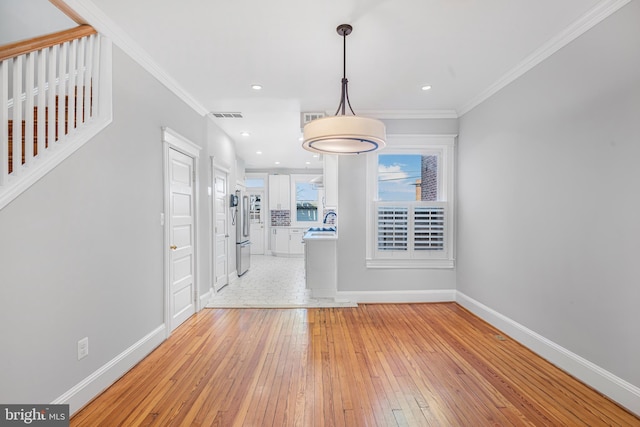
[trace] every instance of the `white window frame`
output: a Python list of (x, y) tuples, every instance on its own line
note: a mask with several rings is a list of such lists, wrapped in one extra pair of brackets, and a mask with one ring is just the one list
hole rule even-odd
[(317, 189), (318, 193), (318, 198), (317, 202), (318, 214), (318, 221), (298, 221), (297, 218), (296, 183), (301, 182), (309, 183), (312, 179), (317, 178), (323, 174), (290, 174), (290, 187), (291, 213), (290, 215), (292, 227), (303, 227), (301, 228), (319, 226), (323, 222), (323, 204), (322, 202), (324, 194), (323, 190), (320, 188)]
[[(379, 154), (404, 154), (437, 155), (439, 159), (438, 164), (438, 200), (434, 202), (383, 202), (378, 200), (378, 152), (368, 154), (367, 165), (367, 223), (366, 264), (367, 268), (419, 268), (423, 269), (442, 268), (454, 268), (455, 258), (454, 238), (455, 198), (454, 187), (455, 167), (455, 143), (457, 135), (394, 135), (387, 138), (387, 147), (379, 152)], [(378, 206), (393, 205), (406, 205), (412, 209), (416, 206), (424, 206), (445, 207), (445, 231), (444, 249), (435, 251), (380, 251), (377, 247), (377, 212)]]

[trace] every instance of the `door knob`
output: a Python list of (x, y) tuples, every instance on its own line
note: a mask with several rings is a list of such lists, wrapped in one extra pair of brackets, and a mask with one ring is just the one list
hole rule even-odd
[(170, 248), (172, 250), (176, 250), (177, 248), (177, 246), (175, 245), (171, 245)]

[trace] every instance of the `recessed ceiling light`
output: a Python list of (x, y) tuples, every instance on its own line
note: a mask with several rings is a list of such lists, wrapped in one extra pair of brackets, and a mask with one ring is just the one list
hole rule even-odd
[(258, 155), (261, 155), (262, 153), (262, 151), (256, 151), (257, 156)]
[(313, 157), (315, 158), (319, 158), (319, 155), (318, 154), (314, 154)]
[(425, 85), (421, 87), (422, 92), (423, 91), (427, 91), (431, 89), (433, 87), (430, 85)]
[(305, 162), (306, 165), (310, 165), (312, 163), (308, 161)]
[(240, 133), (241, 136), (246, 137), (250, 136), (250, 133), (246, 131), (244, 131)]
[(278, 165), (281, 163), (278, 161), (276, 161), (275, 164)]
[(253, 84), (252, 83), (251, 88), (257, 91), (262, 89), (262, 86), (258, 84)]
[(302, 136), (297, 139), (301, 142), (303, 141), (303, 137)]

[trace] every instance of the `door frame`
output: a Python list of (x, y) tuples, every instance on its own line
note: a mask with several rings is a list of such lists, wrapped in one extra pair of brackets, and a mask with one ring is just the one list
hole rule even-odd
[(251, 188), (260, 188), (263, 192), (263, 198), (262, 203), (264, 226), (263, 233), (263, 255), (271, 254), (271, 243), (270, 239), (271, 233), (271, 213), (269, 207), (269, 173), (263, 172), (251, 172), (246, 174), (245, 179), (256, 178), (263, 179), (263, 187), (247, 187), (247, 192), (249, 193)]
[[(217, 253), (215, 249), (215, 219), (216, 215), (215, 202), (215, 183), (216, 171), (224, 173), (226, 177), (225, 181), (226, 185), (226, 193), (228, 198), (230, 191), (229, 179), (230, 173), (229, 169), (217, 163), (214, 156), (211, 156), (210, 169), (210, 185), (211, 190), (210, 201), (210, 238), (209, 240), (211, 259), (209, 268), (210, 272), (210, 292), (217, 293), (215, 289), (216, 274), (215, 269)], [(227, 266), (227, 285), (230, 284), (229, 260), (230, 256), (230, 237), (229, 210), (228, 205), (225, 205), (224, 213), (226, 226), (225, 235), (226, 236), (225, 245), (227, 256), (226, 262)]]
[(194, 275), (193, 279), (194, 287), (194, 301), (195, 313), (202, 309), (201, 304), (198, 275), (200, 254), (198, 234), (199, 226), (199, 174), (198, 159), (202, 148), (168, 127), (162, 127), (163, 159), (163, 173), (164, 187), (163, 191), (164, 203), (161, 222), (164, 227), (164, 246), (163, 250), (164, 264), (164, 321), (167, 338), (172, 333), (170, 305), (171, 291), (170, 265), (171, 259), (170, 251), (171, 239), (170, 230), (170, 179), (169, 150), (173, 149), (193, 159), (194, 206), (193, 215), (194, 228), (193, 232), (194, 240), (193, 244), (194, 252)]
[[(262, 227), (260, 233), (262, 241), (262, 251), (254, 254), (257, 255), (265, 255), (267, 248), (266, 230), (267, 226), (265, 206), (264, 207), (265, 199), (265, 191), (264, 187), (247, 187), (246, 192), (247, 196), (251, 197), (253, 194), (260, 193), (261, 197), (261, 201), (260, 214), (262, 222), (261, 223)], [(252, 249), (255, 244), (254, 240), (252, 238)], [(251, 232), (251, 236), (255, 236), (255, 233)], [(251, 227), (251, 223), (248, 225)]]

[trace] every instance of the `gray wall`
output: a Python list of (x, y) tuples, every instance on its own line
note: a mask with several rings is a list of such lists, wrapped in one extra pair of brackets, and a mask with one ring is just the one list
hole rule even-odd
[(458, 290), (575, 353), (635, 385), (640, 387), (640, 273), (638, 258), (640, 249), (640, 82), (640, 2), (632, 2), (461, 118), (458, 163)]
[[(349, 291), (411, 291), (456, 289), (456, 271), (452, 269), (369, 269), (365, 267), (366, 255), (366, 228), (367, 204), (371, 203), (366, 198), (366, 171), (367, 155), (339, 156), (339, 194), (338, 213), (339, 237), (337, 246), (338, 256), (338, 291), (344, 292)], [(388, 134), (445, 134), (450, 135), (458, 133), (458, 122), (454, 119), (425, 119), (421, 120), (385, 120)]]
[(78, 25), (58, 9), (47, 0), (0, 0), (0, 45), (1, 45), (75, 27)]
[[(163, 229), (160, 225), (160, 214), (163, 210), (163, 183), (161, 127), (168, 126), (204, 148), (203, 158), (207, 158), (204, 120), (115, 46), (113, 56), (114, 119), (112, 124), (0, 212), (0, 335), (2, 342), (0, 357), (0, 403), (51, 402), (163, 323)], [(89, 336), (89, 357), (77, 361), (77, 340)], [(198, 275), (203, 280), (208, 281), (208, 270)], [(201, 228), (201, 237), (206, 238), (207, 230)]]

